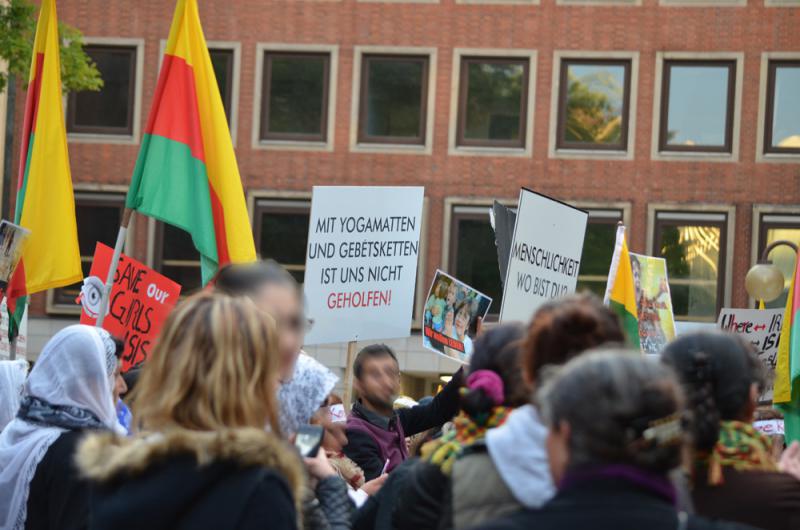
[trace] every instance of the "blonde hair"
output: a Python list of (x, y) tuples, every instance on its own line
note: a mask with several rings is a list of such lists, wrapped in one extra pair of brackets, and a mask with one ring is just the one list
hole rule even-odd
[(202, 291), (180, 303), (167, 319), (134, 392), (133, 409), (134, 417), (144, 431), (162, 431), (174, 428), (208, 431), (246, 427), (262, 428), (269, 425), (273, 433), (280, 434), (277, 409), (278, 355), (274, 320), (266, 314), (259, 311), (249, 299)]

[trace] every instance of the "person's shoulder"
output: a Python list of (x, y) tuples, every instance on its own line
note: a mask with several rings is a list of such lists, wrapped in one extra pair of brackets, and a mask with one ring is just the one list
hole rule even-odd
[(506, 516), (486, 522), (477, 527), (473, 530), (519, 530), (531, 528), (535, 528), (543, 530), (551, 528), (548, 526), (542, 526), (540, 521), (542, 513), (541, 511), (529, 510), (521, 510)]
[(757, 528), (744, 524), (724, 521), (707, 519), (703, 517), (691, 515), (687, 517), (687, 522), (686, 526), (687, 530), (758, 530)]

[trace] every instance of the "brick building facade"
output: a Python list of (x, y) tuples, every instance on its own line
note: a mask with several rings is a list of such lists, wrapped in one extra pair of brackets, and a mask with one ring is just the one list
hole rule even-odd
[[(495, 198), (513, 203), (522, 185), (589, 209), (591, 224), (581, 274), (584, 287), (603, 290), (616, 221), (626, 221), (632, 251), (668, 256), (676, 312), (681, 320), (711, 321), (720, 307), (748, 305), (743, 277), (768, 240), (783, 236), (800, 240), (800, 6), (797, 0), (229, 0), (199, 0), (201, 18), (223, 92), (259, 251), (286, 264), (301, 278), (311, 185), (425, 185), (425, 222), (417, 301), (439, 266), (497, 297), (500, 288), (487, 207)], [(97, 238), (113, 245), (118, 212), (131, 174), (155, 86), (173, 7), (170, 1), (61, 0), (58, 16), (81, 30), (106, 79), (105, 93), (71, 95), (67, 103), (70, 157), (77, 198), (81, 244), (89, 258)], [(136, 218), (127, 252), (187, 284), (197, 281), (191, 252), (182, 236), (143, 217)], [(73, 290), (33, 297), (31, 339), (67, 322)], [(448, 370), (449, 364), (431, 368), (431, 358), (410, 348), (404, 367), (413, 372)], [(340, 348), (318, 354), (332, 365), (341, 364), (342, 352)], [(17, 97), (15, 132), (21, 128), (22, 99)], [(775, 252), (783, 267), (791, 268), (791, 256)]]

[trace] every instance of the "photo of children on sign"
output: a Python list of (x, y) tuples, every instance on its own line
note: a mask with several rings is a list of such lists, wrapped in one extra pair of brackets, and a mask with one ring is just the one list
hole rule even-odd
[(641, 255), (630, 253), (631, 265), (636, 295), (641, 352), (646, 353), (658, 354), (675, 336), (675, 325), (667, 274), (666, 261), (662, 258)]
[(473, 349), (473, 339), (478, 317), (484, 318), (493, 300), (489, 297), (440, 270), (436, 271), (424, 310), (423, 343), (424, 347), (465, 363), (469, 362)]

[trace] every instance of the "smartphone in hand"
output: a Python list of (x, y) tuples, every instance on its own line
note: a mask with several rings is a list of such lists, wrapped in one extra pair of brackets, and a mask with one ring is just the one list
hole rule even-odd
[(314, 457), (318, 452), (322, 442), (324, 431), (323, 427), (316, 425), (305, 425), (300, 427), (296, 435), (295, 441), (295, 445), (303, 457)]

